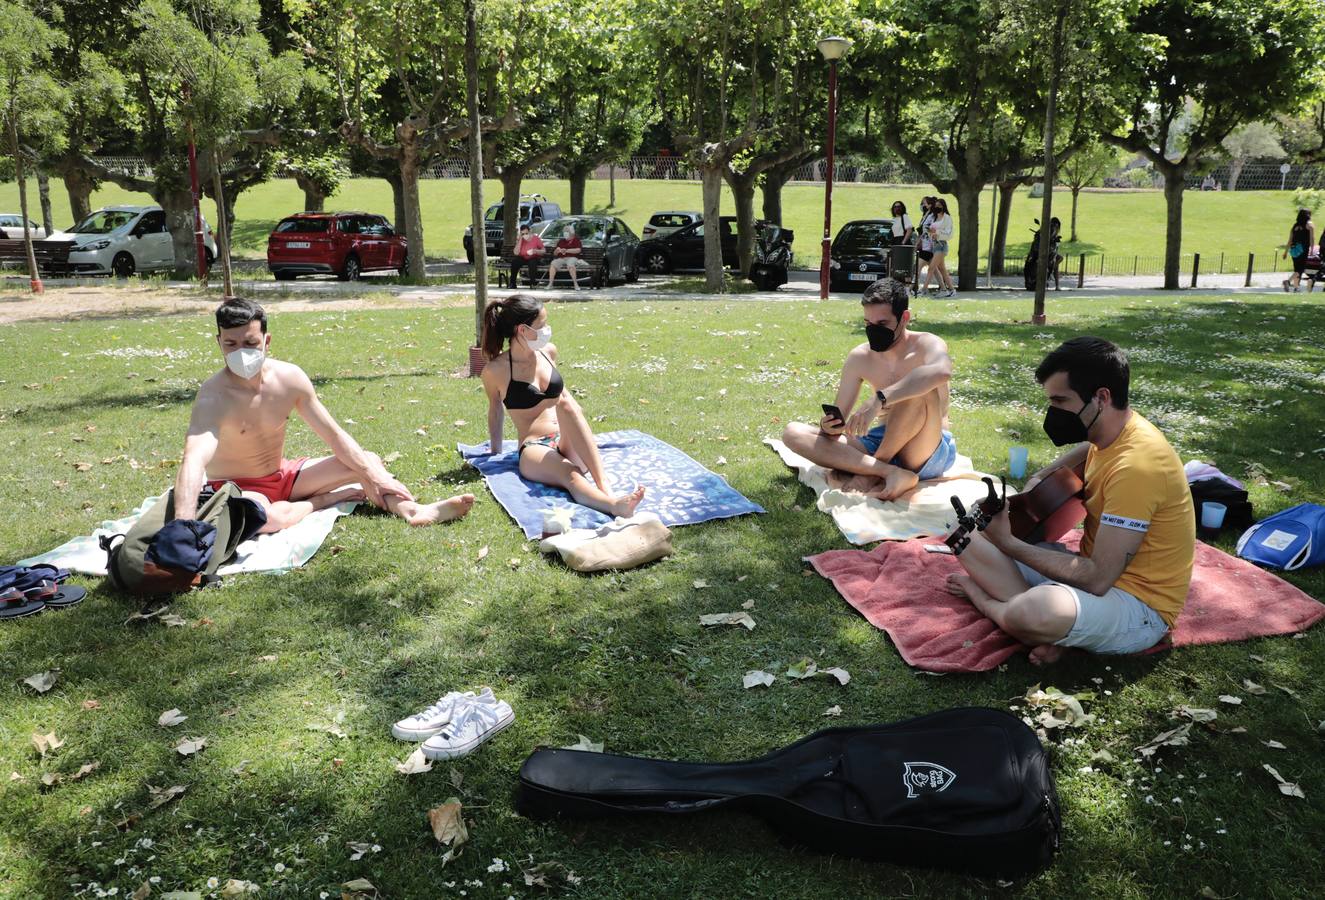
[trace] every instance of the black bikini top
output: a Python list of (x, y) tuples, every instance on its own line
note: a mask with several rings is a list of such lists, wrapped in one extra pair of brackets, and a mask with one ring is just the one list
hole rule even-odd
[[(513, 360), (508, 353), (508, 360), (511, 366), (511, 377), (505, 397), (504, 404), (507, 409), (530, 409), (547, 400), (557, 399), (563, 391), (564, 387), (563, 380), (554, 364), (545, 390), (539, 391), (529, 382), (515, 380), (513, 372)], [(542, 352), (538, 350), (538, 355), (546, 357)], [(537, 370), (537, 363), (535, 359), (535, 378)]]

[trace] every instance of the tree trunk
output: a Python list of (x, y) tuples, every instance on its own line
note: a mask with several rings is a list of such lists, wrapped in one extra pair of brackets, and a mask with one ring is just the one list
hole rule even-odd
[(425, 248), (419, 192), (419, 172), (420, 164), (417, 142), (417, 132), (411, 131), (406, 140), (401, 141), (399, 165), (402, 188), (406, 239), (408, 248), (406, 277), (413, 282), (422, 281), (426, 274), (425, 261)]
[(992, 273), (996, 276), (1001, 276), (1005, 274), (1004, 263), (1011, 208), (1018, 182), (998, 182), (997, 187), (999, 198), (995, 233), (991, 253)]
[(979, 231), (979, 206), (984, 183), (973, 179), (959, 178), (955, 186), (960, 218), (956, 224), (959, 229), (958, 270), (958, 289), (964, 291), (976, 290), (978, 281)]
[(588, 171), (580, 168), (576, 168), (569, 171), (570, 201), (570, 211), (572, 215), (584, 215), (585, 194)]
[(609, 209), (616, 209), (615, 165), (615, 162), (609, 165)]
[[(468, 138), (470, 191), (470, 208), (474, 257), (475, 289), (475, 332), (474, 349), (481, 346), (483, 314), (487, 303), (487, 272), (486, 241), (479, 238), (484, 232), (483, 162), (479, 91), (478, 58), (477, 0), (464, 0), (465, 30), (464, 63), (466, 78), (466, 106), (470, 127), (470, 134)], [(470, 352), (469, 374), (474, 377), (480, 374), (482, 366), (482, 355), (475, 349)]]
[(754, 217), (754, 198), (756, 187), (757, 175), (729, 172), (726, 179), (733, 195), (737, 222), (737, 253), (739, 270), (743, 276), (748, 274), (752, 265), (755, 239)]
[(79, 168), (71, 168), (66, 170), (62, 176), (68, 196), (73, 224), (79, 223), (91, 213), (91, 207), (90, 198), (95, 186), (94, 181)]
[(195, 227), (191, 192), (187, 184), (173, 186), (159, 186), (154, 197), (163, 209), (172, 240), (174, 263), (173, 277), (180, 280), (191, 280), (197, 276), (196, 242), (194, 232)]
[(1071, 209), (1071, 213), (1070, 236), (1069, 241), (1074, 243), (1078, 240), (1077, 229), (1077, 220), (1078, 198), (1081, 188), (1075, 185), (1071, 190), (1071, 196), (1072, 200)]
[(52, 234), (53, 229), (53, 219), (50, 196), (49, 176), (44, 170), (38, 169), (37, 174), (37, 180), (40, 206), (42, 215), (43, 228), (46, 235)]
[(722, 259), (720, 221), (720, 204), (723, 179), (721, 167), (716, 165), (705, 165), (700, 168), (702, 187), (704, 221), (705, 225), (704, 244), (705, 291), (714, 293), (722, 291), (725, 272)]
[(325, 208), (325, 202), (326, 198), (315, 181), (297, 172), (295, 178), (297, 184), (304, 193), (304, 212), (323, 212)]
[(762, 214), (764, 219), (780, 226), (782, 222), (782, 190), (784, 186), (784, 181), (771, 171), (766, 173), (761, 189), (762, 197)]
[(15, 118), (10, 119), (10, 134), (12, 153), (15, 165), (15, 172), (20, 201), (20, 214), (22, 218), (23, 238), (30, 276), (30, 283), (33, 293), (42, 293), (40, 275), (35, 258), (29, 221), (25, 174)]
[(383, 176), (384, 180), (387, 180), (392, 189), (393, 197), (393, 218), (394, 230), (399, 234), (405, 234), (406, 228), (406, 221), (403, 180), (397, 170)]
[(1238, 182), (1246, 161), (1245, 158), (1238, 157), (1231, 160), (1227, 190), (1232, 191), (1236, 190)]
[(212, 156), (213, 190), (214, 198), (218, 211), (218, 221), (214, 230), (217, 247), (217, 255), (221, 263), (223, 279), (223, 297), (234, 297), (229, 238), (233, 213), (233, 201), (229, 199), (223, 188), (221, 167), (214, 149)]
[(1167, 210), (1164, 276), (1164, 290), (1179, 290), (1180, 274), (1182, 231), (1182, 208), (1185, 185), (1185, 170), (1177, 166), (1165, 172), (1164, 192)]
[(526, 169), (519, 166), (504, 166), (499, 178), (503, 188), (503, 236), (500, 251), (504, 253), (507, 247), (514, 247), (520, 219), (520, 190)]

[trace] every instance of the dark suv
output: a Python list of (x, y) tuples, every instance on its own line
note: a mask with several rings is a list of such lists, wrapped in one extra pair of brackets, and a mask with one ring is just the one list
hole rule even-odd
[[(704, 222), (700, 221), (665, 236), (641, 242), (638, 251), (639, 270), (651, 274), (664, 274), (678, 270), (704, 269)], [(732, 216), (721, 216), (719, 222), (723, 265), (732, 268), (738, 266), (736, 218)]]
[[(542, 194), (522, 195), (520, 202), (520, 213), (517, 225), (528, 224), (533, 226), (562, 216), (562, 211), (558, 204), (548, 201)], [(501, 255), (504, 224), (504, 203), (496, 203), (487, 209), (484, 216), (487, 254), (488, 258), (493, 259)], [(472, 226), (465, 228), (463, 243), (467, 260), (472, 264), (474, 260)]]

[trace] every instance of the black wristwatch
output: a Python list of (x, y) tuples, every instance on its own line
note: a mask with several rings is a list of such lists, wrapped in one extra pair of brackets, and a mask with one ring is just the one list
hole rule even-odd
[(880, 404), (881, 408), (886, 407), (887, 400), (884, 391), (880, 390), (876, 390), (876, 394), (875, 395)]

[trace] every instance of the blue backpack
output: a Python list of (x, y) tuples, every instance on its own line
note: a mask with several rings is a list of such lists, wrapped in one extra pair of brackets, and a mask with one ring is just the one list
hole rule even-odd
[(1246, 530), (1238, 540), (1236, 551), (1239, 556), (1252, 562), (1269, 567), (1290, 570), (1325, 563), (1325, 505), (1302, 503), (1270, 516)]

